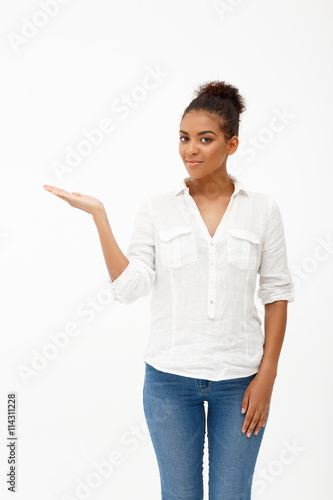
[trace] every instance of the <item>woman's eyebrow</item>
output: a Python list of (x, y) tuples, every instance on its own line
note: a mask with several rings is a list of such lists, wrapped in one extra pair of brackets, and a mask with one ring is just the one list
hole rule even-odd
[[(207, 133), (211, 133), (215, 135), (217, 135), (216, 133), (210, 130), (208, 130), (200, 132), (196, 135), (202, 135)], [(179, 132), (184, 134), (189, 135), (188, 133), (182, 130), (179, 131)]]

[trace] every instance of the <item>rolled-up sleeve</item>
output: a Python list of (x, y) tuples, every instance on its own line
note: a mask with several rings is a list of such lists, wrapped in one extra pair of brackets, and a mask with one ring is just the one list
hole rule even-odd
[(288, 267), (287, 252), (283, 223), (279, 207), (275, 200), (271, 198), (270, 209), (264, 238), (261, 253), (261, 260), (258, 272), (260, 276), (259, 281), (259, 288), (257, 294), (263, 305), (280, 300), (294, 301), (295, 297), (294, 284)]
[(149, 294), (155, 278), (155, 254), (154, 231), (149, 198), (145, 198), (139, 207), (135, 217), (133, 230), (129, 245), (126, 253), (129, 263), (125, 269), (114, 281), (108, 280), (108, 287), (112, 290), (114, 299), (124, 304), (128, 304), (136, 300)]

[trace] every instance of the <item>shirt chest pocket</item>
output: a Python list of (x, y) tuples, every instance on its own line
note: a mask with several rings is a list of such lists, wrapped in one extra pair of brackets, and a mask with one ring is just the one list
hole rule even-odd
[(165, 230), (159, 230), (161, 264), (169, 267), (178, 268), (186, 264), (193, 262), (197, 259), (197, 248), (192, 226), (173, 226), (175, 227)]
[(259, 262), (260, 240), (258, 235), (248, 230), (239, 228), (228, 229), (227, 240), (227, 262), (243, 270), (252, 270), (256, 268)]

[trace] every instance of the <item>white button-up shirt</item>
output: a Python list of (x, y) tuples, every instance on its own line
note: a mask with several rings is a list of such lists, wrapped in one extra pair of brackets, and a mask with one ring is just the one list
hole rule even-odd
[(143, 200), (136, 214), (132, 236), (126, 254), (129, 264), (120, 276), (108, 285), (113, 292), (115, 300), (127, 304), (152, 292), (150, 302), (150, 334), (144, 350), (143, 360), (160, 370), (179, 375), (214, 381), (248, 376), (257, 372), (263, 355), (264, 337), (254, 297), (258, 273), (259, 277), (258, 297), (264, 305), (281, 299), (290, 302), (294, 300), (294, 285), (288, 268), (286, 247), (283, 224), (279, 207), (271, 196), (244, 188), (238, 178), (227, 173), (235, 188), (225, 212), (212, 238), (204, 221), (184, 179), (177, 190), (149, 196)]

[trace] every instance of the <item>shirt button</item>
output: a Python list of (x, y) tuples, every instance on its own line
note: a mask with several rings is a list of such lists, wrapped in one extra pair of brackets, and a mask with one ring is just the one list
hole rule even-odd
[(211, 262), (211, 265), (214, 266), (214, 262)]
[(213, 304), (215, 302), (212, 300), (211, 299), (210, 304)]
[(214, 246), (214, 242), (212, 240), (210, 243), (211, 246)]

